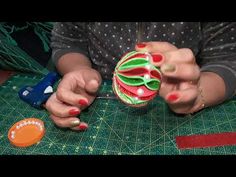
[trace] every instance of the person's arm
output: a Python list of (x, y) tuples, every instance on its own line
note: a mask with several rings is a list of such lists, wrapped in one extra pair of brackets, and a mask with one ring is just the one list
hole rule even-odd
[(68, 53), (64, 55), (58, 60), (58, 61), (56, 66), (59, 72), (63, 75), (65, 75), (67, 73), (78, 70), (84, 68), (91, 68), (91, 63), (89, 59), (85, 56), (81, 54), (77, 53)]
[(57, 69), (63, 77), (58, 86), (56, 91), (47, 101), (45, 107), (50, 112), (50, 117), (55, 124), (60, 127), (67, 127), (73, 130), (83, 130), (89, 126), (85, 122), (81, 122), (77, 116), (81, 113), (80, 112), (90, 105), (94, 100), (102, 80), (100, 74), (96, 70), (92, 69), (88, 54), (87, 43), (86, 29), (84, 23), (56, 23), (52, 32), (51, 46), (53, 51), (52, 52), (52, 58)]
[[(191, 49), (185, 48), (178, 49), (170, 43), (160, 42), (146, 42), (145, 47), (139, 48), (137, 44), (136, 50), (141, 51), (147, 51), (153, 54), (157, 54), (162, 56), (158, 62), (154, 62), (156, 67), (160, 67), (163, 77), (161, 87), (159, 93), (160, 96), (165, 99), (172, 111), (176, 113), (185, 114), (193, 113), (198, 111), (205, 107), (212, 106), (220, 103), (225, 100), (226, 90), (226, 86), (224, 78), (219, 75), (216, 71), (211, 68), (214, 72), (200, 71), (199, 67), (196, 63), (196, 58), (193, 53)], [(230, 81), (236, 83), (236, 76)], [(228, 62), (223, 62), (225, 65)], [(224, 64), (219, 67), (224, 67)], [(212, 61), (214, 63), (215, 60)]]
[(202, 23), (202, 36), (203, 42), (202, 49), (201, 53), (196, 57), (202, 60), (201, 67), (201, 75), (200, 84), (202, 88), (202, 93), (206, 103), (206, 106), (210, 106), (218, 104), (226, 100), (231, 98), (235, 95), (236, 87), (236, 23)]
[(87, 47), (87, 41), (86, 24), (84, 23), (74, 23), (70, 22), (62, 23), (59, 22), (54, 24), (54, 28), (53, 28), (51, 41), (52, 53), (52, 59), (55, 65), (59, 72), (63, 75), (69, 72), (77, 70), (81, 68), (91, 68), (91, 62), (89, 58)]

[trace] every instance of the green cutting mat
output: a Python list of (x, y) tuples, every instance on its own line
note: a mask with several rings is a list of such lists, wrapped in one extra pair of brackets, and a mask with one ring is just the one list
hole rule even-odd
[[(102, 154), (106, 155), (115, 154), (121, 155), (126, 154), (195, 154), (236, 154), (236, 146), (231, 146), (200, 149), (180, 150), (176, 147), (175, 138), (178, 135), (182, 135), (201, 134), (236, 131), (236, 107), (234, 99), (214, 108), (209, 108), (191, 116), (190, 115), (183, 117), (174, 115), (168, 108), (166, 104), (159, 97), (149, 104), (148, 109), (137, 109), (125, 106), (117, 100), (107, 99), (97, 99), (94, 103), (88, 110), (81, 113), (81, 120), (88, 122), (90, 126), (86, 132), (75, 132), (68, 130), (58, 128), (51, 122), (47, 112), (44, 110), (36, 110), (25, 103), (18, 98), (17, 92), (23, 85), (34, 85), (42, 78), (19, 74), (12, 77), (0, 87), (0, 154), (95, 154)], [(7, 134), (10, 127), (16, 122), (29, 117), (35, 117), (45, 121), (46, 133), (41, 142), (28, 148), (16, 148), (11, 145), (7, 138)], [(101, 92), (107, 93), (111, 92), (111, 86), (104, 84), (101, 88)]]

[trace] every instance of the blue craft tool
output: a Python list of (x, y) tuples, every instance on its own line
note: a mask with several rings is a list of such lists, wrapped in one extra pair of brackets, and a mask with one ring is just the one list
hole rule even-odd
[(59, 75), (58, 74), (54, 72), (50, 72), (37, 84), (34, 86), (24, 86), (23, 89), (22, 87), (18, 93), (19, 97), (24, 101), (29, 104), (33, 107), (38, 109), (42, 109), (43, 108), (42, 105), (46, 102), (53, 92), (53, 86), (58, 79), (59, 79)]

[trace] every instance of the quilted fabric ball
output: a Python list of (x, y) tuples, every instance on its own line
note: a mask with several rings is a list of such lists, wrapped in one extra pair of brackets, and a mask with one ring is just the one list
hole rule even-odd
[(144, 106), (157, 95), (160, 87), (162, 77), (159, 68), (153, 65), (152, 59), (152, 55), (146, 52), (139, 52), (133, 51), (124, 55), (119, 62), (118, 62), (113, 75), (113, 85), (112, 83), (113, 90), (120, 100), (126, 104), (133, 107), (139, 107)]

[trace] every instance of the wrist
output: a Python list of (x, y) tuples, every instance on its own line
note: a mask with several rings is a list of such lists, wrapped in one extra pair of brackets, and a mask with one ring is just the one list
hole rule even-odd
[(225, 93), (225, 85), (223, 80), (220, 76), (215, 73), (211, 72), (201, 72), (201, 75), (197, 85), (198, 92), (198, 96), (193, 107), (192, 112), (196, 112), (207, 107), (216, 105), (221, 103), (224, 101)]
[(203, 89), (199, 83), (198, 83), (197, 87), (198, 95), (192, 108), (191, 113), (194, 113), (199, 111), (207, 107), (206, 101), (205, 98), (203, 91)]

